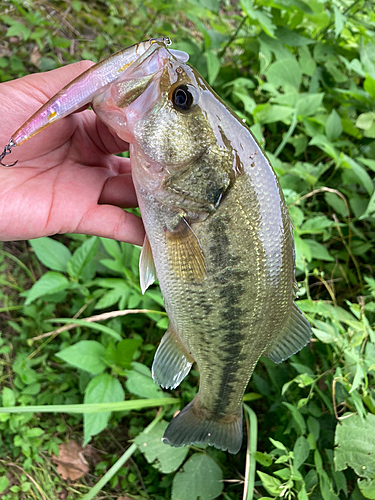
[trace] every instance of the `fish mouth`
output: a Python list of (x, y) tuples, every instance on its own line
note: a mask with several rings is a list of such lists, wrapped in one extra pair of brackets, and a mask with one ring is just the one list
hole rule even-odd
[[(167, 49), (163, 44), (155, 43), (136, 61), (132, 64), (128, 71), (125, 71), (123, 75), (112, 85), (110, 91), (113, 105), (118, 108), (126, 108), (145, 92), (153, 81), (159, 79), (167, 67), (168, 63), (174, 61), (180, 63), (186, 63), (190, 56), (185, 52), (172, 49)], [(103, 99), (108, 98), (104, 94)], [(99, 98), (96, 103), (99, 104)]]

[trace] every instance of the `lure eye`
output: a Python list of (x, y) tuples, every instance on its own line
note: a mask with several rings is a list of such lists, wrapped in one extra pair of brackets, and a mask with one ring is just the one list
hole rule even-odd
[(194, 98), (192, 92), (188, 89), (187, 85), (182, 85), (175, 88), (172, 97), (172, 101), (175, 108), (182, 111), (186, 111), (190, 109), (194, 103)]

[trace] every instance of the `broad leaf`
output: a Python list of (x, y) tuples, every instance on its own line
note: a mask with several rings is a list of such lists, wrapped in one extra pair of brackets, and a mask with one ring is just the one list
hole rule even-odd
[(265, 73), (268, 81), (277, 88), (277, 87), (282, 86), (285, 88), (291, 87), (297, 91), (301, 83), (301, 79), (302, 75), (300, 67), (296, 59), (294, 58), (289, 58), (277, 61), (270, 66), (270, 67)]
[(310, 448), (309, 444), (307, 440), (304, 436), (299, 436), (296, 441), (293, 449), (294, 459), (294, 465), (297, 470), (305, 461), (309, 455), (310, 449)]
[(338, 138), (341, 134), (343, 129), (341, 119), (339, 114), (333, 109), (328, 118), (325, 126), (326, 134), (329, 140), (334, 140)]
[[(84, 402), (85, 404), (96, 403), (105, 403), (120, 402), (124, 400), (125, 394), (121, 384), (118, 379), (117, 379), (105, 373), (95, 376), (89, 383), (86, 388)], [(100, 413), (92, 413), (84, 414), (84, 446), (91, 440), (91, 437), (97, 434), (106, 428), (112, 412), (102, 412)]]
[(95, 375), (104, 371), (106, 367), (104, 360), (105, 358), (105, 347), (101, 344), (99, 342), (87, 340), (83, 340), (60, 351), (56, 356), (73, 366), (80, 369), (87, 371), (92, 374)]
[(36, 255), (43, 265), (52, 270), (56, 271), (67, 272), (67, 264), (71, 256), (71, 252), (65, 245), (60, 242), (48, 237), (41, 238), (30, 240), (30, 243)]
[(177, 448), (167, 445), (162, 442), (162, 438), (169, 423), (163, 420), (147, 433), (144, 432), (137, 436), (134, 441), (138, 446), (140, 450), (145, 456), (148, 462), (151, 464), (161, 472), (166, 473), (171, 473), (178, 469), (186, 457), (189, 451), (189, 447), (181, 447)]
[(343, 420), (336, 426), (335, 441), (336, 447), (334, 451), (334, 457), (335, 467), (338, 471), (346, 469), (348, 466), (352, 468), (358, 476), (373, 480), (375, 476), (375, 431), (375, 415), (369, 413), (366, 418), (362, 419), (359, 415), (354, 414)]
[(56, 294), (66, 289), (70, 286), (69, 280), (63, 275), (57, 272), (49, 271), (43, 275), (27, 292), (22, 294), (27, 296), (25, 303), (26, 307), (28, 305), (38, 298), (48, 295)]
[(206, 455), (196, 453), (185, 463), (182, 470), (175, 475), (172, 486), (172, 500), (197, 500), (198, 497), (201, 500), (209, 500), (217, 498), (221, 494), (224, 485), (222, 481), (223, 477), (222, 470), (213, 459)]
[(212, 85), (216, 78), (220, 70), (220, 61), (216, 55), (212, 52), (206, 52), (205, 54), (207, 62), (208, 77), (208, 81), (210, 85)]
[(151, 372), (148, 367), (142, 364), (137, 362), (133, 362), (132, 365), (133, 369), (128, 371), (127, 372), (127, 380), (125, 384), (128, 391), (138, 396), (145, 398), (152, 398), (165, 397), (166, 395), (153, 380), (152, 377)]
[(98, 246), (98, 238), (94, 236), (85, 241), (81, 246), (77, 248), (67, 265), (67, 270), (69, 274), (73, 279), (77, 280), (80, 278), (84, 268), (88, 264), (89, 264), (96, 254)]

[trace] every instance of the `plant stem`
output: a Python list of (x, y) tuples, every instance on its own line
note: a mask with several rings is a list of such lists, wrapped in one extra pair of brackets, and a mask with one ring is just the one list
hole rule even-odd
[(230, 38), (226, 44), (220, 52), (219, 51), (218, 58), (220, 59), (224, 56), (227, 49), (237, 36), (237, 35), (245, 23), (247, 19), (247, 16), (245, 16), (242, 20), (241, 22), (234, 33)]
[[(118, 471), (131, 457), (137, 449), (137, 445), (133, 443), (120, 458), (106, 473), (98, 482), (81, 500), (92, 500), (99, 492), (111, 479)], [(150, 432), (155, 426), (162, 418), (164, 414), (164, 411), (160, 411), (156, 416), (153, 421), (149, 424), (143, 432), (146, 433)]]
[(295, 111), (293, 115), (292, 121), (288, 131), (284, 137), (282, 141), (276, 150), (274, 154), (275, 157), (278, 157), (280, 153), (281, 153), (289, 139), (293, 133), (296, 127), (297, 123), (297, 112)]
[(23, 269), (32, 281), (34, 284), (36, 281), (36, 279), (26, 265), (19, 259), (10, 253), (4, 250), (1, 250), (1, 253), (15, 262)]
[(245, 411), (245, 418), (247, 426), (248, 434), (248, 443), (246, 457), (245, 482), (243, 496), (243, 500), (253, 500), (255, 478), (256, 464), (255, 455), (257, 447), (257, 418), (255, 412), (247, 405), (243, 403), (243, 407)]
[(3, 413), (76, 413), (80, 414), (87, 413), (96, 413), (112, 411), (123, 411), (138, 410), (158, 406), (168, 406), (179, 402), (179, 398), (173, 398), (165, 397), (163, 398), (143, 399), (135, 400), (131, 400), (120, 402), (109, 403), (85, 404), (59, 405), (22, 406), (6, 407), (0, 407), (0, 414)]

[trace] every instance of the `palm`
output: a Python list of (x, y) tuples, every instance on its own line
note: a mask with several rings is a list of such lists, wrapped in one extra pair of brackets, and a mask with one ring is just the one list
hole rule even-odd
[[(73, 232), (99, 235), (140, 244), (143, 237), (143, 229), (140, 219), (125, 213), (119, 206), (136, 206), (136, 198), (131, 180), (130, 161), (113, 155), (126, 148), (126, 144), (115, 138), (90, 110), (75, 114), (57, 123), (14, 150), (11, 156), (6, 157), (5, 161), (10, 163), (19, 158), (19, 163), (13, 168), (0, 168), (0, 239), (26, 239), (58, 233)], [(87, 67), (89, 63), (85, 62), (63, 68), (47, 74), (33, 75), (24, 79), (0, 85), (2, 115), (11, 117), (1, 133), (1, 140), (6, 144), (14, 131), (46, 100), (45, 93), (50, 97), (64, 85)], [(43, 86), (43, 95), (37, 90)], [(52, 83), (51, 78), (53, 74), (55, 78)]]

